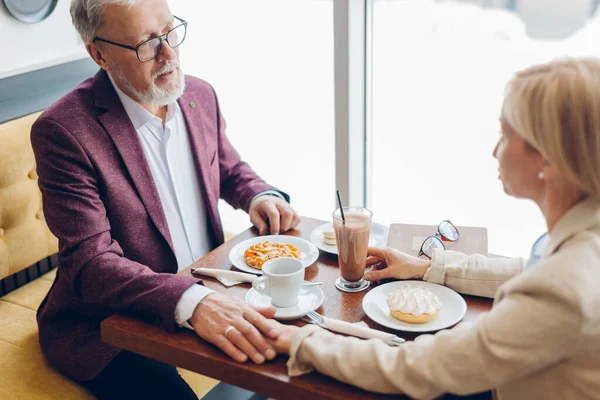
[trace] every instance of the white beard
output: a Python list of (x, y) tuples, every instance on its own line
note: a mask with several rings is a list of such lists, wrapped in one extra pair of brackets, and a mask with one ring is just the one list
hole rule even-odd
[[(179, 66), (179, 61), (166, 61), (160, 70), (153, 74), (151, 84), (146, 90), (142, 91), (135, 88), (125, 76), (120, 67), (116, 64), (111, 64), (111, 72), (113, 78), (122, 91), (131, 94), (133, 99), (140, 103), (153, 104), (163, 106), (173, 103), (184, 93), (185, 87), (185, 77)], [(170, 87), (165, 89), (159, 87), (154, 83), (159, 75), (174, 70), (178, 70), (179, 76), (179, 80)]]

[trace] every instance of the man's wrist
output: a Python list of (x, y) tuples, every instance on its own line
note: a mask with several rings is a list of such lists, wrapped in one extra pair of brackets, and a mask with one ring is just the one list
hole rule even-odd
[(260, 192), (255, 195), (251, 200), (249, 204), (252, 204), (253, 201), (260, 197), (268, 195), (277, 197), (285, 201), (285, 198), (278, 192), (274, 190), (269, 190), (261, 192)]
[(207, 300), (210, 302), (210, 299), (208, 299), (209, 298), (217, 292), (213, 292), (205, 296), (199, 301), (195, 307), (191, 316), (187, 321), (189, 325), (194, 326), (194, 322), (196, 318), (201, 314), (198, 310), (198, 309), (203, 303), (205, 304)]
[(198, 305), (207, 297), (214, 293), (214, 291), (202, 285), (195, 284), (186, 290), (182, 295), (176, 306), (175, 313), (175, 320), (177, 324), (188, 329), (193, 329), (189, 322), (193, 316)]

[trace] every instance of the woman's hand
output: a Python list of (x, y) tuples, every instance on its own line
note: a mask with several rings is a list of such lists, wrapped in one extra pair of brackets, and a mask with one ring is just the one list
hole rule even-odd
[(372, 267), (371, 270), (364, 275), (364, 279), (371, 281), (378, 281), (384, 279), (422, 279), (428, 269), (431, 265), (431, 261), (423, 259), (389, 248), (370, 248), (368, 250), (368, 256), (366, 264), (367, 267)]
[(276, 340), (270, 340), (270, 343), (274, 348), (277, 353), (289, 354), (292, 341), (294, 337), (297, 333), (300, 328), (293, 325), (289, 325), (279, 324), (277, 329), (280, 334)]

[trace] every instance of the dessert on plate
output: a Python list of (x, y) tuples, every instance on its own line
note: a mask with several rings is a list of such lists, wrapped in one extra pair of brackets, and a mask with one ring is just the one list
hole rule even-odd
[(276, 243), (265, 241), (266, 242), (257, 243), (251, 246), (245, 251), (244, 256), (246, 264), (257, 269), (262, 269), (263, 264), (267, 261), (271, 259), (285, 257), (298, 259), (301, 260), (301, 252), (294, 246), (290, 244)]
[(415, 324), (430, 322), (438, 316), (442, 306), (439, 297), (429, 290), (421, 287), (413, 288), (407, 284), (391, 292), (390, 292), (387, 298), (387, 302), (393, 317), (403, 322)]
[(328, 245), (336, 246), (336, 237), (335, 232), (332, 227), (331, 229), (327, 229), (323, 231), (323, 233), (324, 243)]

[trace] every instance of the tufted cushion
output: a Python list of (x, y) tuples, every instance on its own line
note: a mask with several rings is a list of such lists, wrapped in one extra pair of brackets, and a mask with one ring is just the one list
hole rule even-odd
[(36, 113), (22, 118), (5, 123), (0, 125), (0, 279), (13, 274), (28, 267), (58, 251), (58, 242), (48, 229), (42, 211), (41, 194), (38, 188), (34, 157), (30, 141), (30, 130), (33, 123), (40, 114)]
[[(56, 269), (14, 291), (0, 298), (0, 366), (0, 399), (21, 399), (25, 400), (60, 399), (94, 399), (91, 395), (82, 387), (62, 375), (49, 366), (42, 355), (38, 340), (37, 324), (35, 318), (36, 311), (52, 283), (56, 273)], [(180, 373), (200, 399), (215, 386), (219, 381), (179, 368)]]
[(42, 354), (38, 340), (38, 333), (35, 313), (41, 301), (50, 288), (55, 270), (0, 298), (0, 365), (0, 399), (25, 399), (29, 400), (56, 399), (94, 399), (91, 395), (84, 389), (63, 376), (48, 365)]

